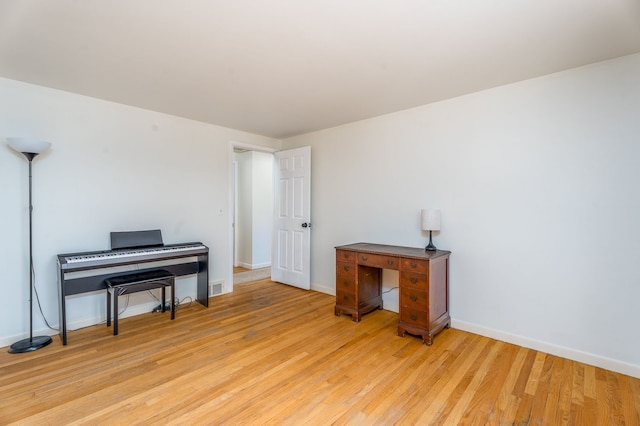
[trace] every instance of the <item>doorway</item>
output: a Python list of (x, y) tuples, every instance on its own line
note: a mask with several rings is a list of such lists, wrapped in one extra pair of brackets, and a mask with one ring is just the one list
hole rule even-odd
[[(229, 203), (230, 207), (229, 224), (229, 275), (233, 278), (225, 286), (227, 291), (233, 291), (234, 279), (234, 266), (247, 266), (250, 271), (266, 268), (265, 272), (272, 280), (308, 290), (310, 289), (310, 247), (311, 151), (309, 146), (279, 151), (275, 149), (230, 142), (230, 180)], [(247, 195), (241, 187), (243, 172), (240, 159), (246, 153), (247, 158), (264, 157), (265, 161), (260, 167), (271, 170), (271, 178), (254, 179), (253, 171), (249, 173), (249, 180), (252, 184), (250, 208), (242, 207), (242, 197)], [(250, 257), (242, 254), (241, 244), (251, 239)], [(251, 217), (249, 228), (243, 228), (242, 222), (246, 213)], [(270, 213), (258, 215), (256, 206), (261, 206), (261, 211)]]
[(271, 277), (271, 257), (273, 214), (273, 152), (260, 147), (233, 144), (233, 165), (231, 214), (232, 218), (232, 269), (233, 285), (254, 281)]

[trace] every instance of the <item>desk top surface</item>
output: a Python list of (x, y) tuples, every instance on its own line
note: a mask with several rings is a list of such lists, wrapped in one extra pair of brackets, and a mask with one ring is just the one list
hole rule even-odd
[(449, 256), (451, 252), (443, 250), (427, 251), (423, 248), (417, 248), (407, 247), (388, 245), (368, 243), (357, 243), (346, 245), (334, 247), (338, 250), (343, 250), (395, 256), (422, 259), (433, 259), (445, 256)]

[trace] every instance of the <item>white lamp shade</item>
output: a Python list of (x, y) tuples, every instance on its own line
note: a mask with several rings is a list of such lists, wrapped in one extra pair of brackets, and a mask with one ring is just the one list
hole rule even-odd
[(436, 231), (440, 230), (441, 224), (441, 214), (440, 210), (432, 209), (421, 209), (421, 222), (422, 230)]
[(16, 137), (8, 137), (7, 140), (9, 145), (15, 150), (21, 153), (29, 153), (38, 154), (42, 153), (46, 151), (53, 145), (49, 142), (37, 139)]

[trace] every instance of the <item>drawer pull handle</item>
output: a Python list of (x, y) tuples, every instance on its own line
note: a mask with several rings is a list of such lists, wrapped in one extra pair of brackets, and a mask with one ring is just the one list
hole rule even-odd
[(410, 316), (411, 320), (415, 321), (417, 320), (417, 316), (416, 315), (412, 313), (411, 315), (410, 313)]
[(350, 266), (345, 266), (343, 267), (344, 271), (348, 271), (350, 270)]
[(418, 279), (413, 277), (411, 279), (410, 277), (410, 281), (412, 284), (416, 284), (418, 281)]
[(412, 295), (409, 296), (410, 300), (414, 302), (415, 302), (419, 299), (418, 298), (417, 296), (412, 294)]
[(388, 260), (387, 261), (388, 265), (393, 265), (394, 263), (395, 262), (391, 259), (390, 259)]
[(368, 257), (366, 256), (362, 256), (362, 260), (365, 261), (369, 260), (368, 259)]
[(349, 281), (344, 281), (343, 284), (345, 287), (349, 287)]
[(345, 295), (343, 298), (344, 301), (349, 301), (349, 297)]
[(413, 262), (411, 264), (410, 262), (410, 267), (415, 268), (417, 267), (417, 264)]

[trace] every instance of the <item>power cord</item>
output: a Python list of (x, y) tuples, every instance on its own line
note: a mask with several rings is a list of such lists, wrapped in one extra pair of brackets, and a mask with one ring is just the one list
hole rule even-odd
[(37, 289), (36, 282), (36, 278), (35, 271), (33, 267), (33, 261), (31, 258), (31, 275), (33, 282), (33, 288), (36, 298), (37, 305), (46, 326), (50, 329), (55, 331), (59, 331), (59, 328), (52, 327), (49, 323), (44, 313), (40, 302), (39, 295)]
[(180, 306), (184, 305), (184, 301), (188, 299), (188, 303), (187, 303), (186, 307), (190, 306), (193, 300), (190, 296), (186, 296), (180, 301), (175, 305), (177, 306), (181, 305)]

